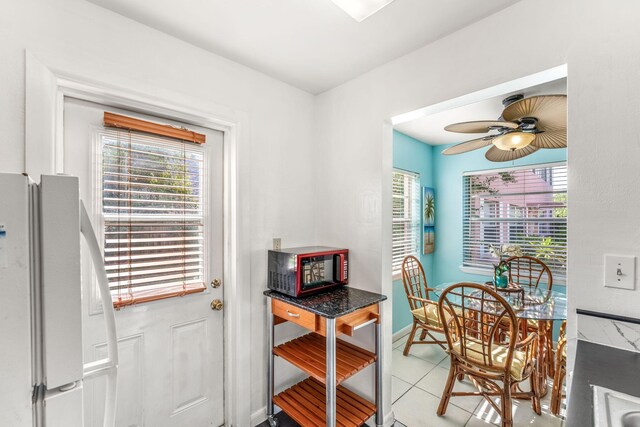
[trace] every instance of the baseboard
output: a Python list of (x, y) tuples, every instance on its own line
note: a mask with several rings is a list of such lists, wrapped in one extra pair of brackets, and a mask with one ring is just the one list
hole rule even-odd
[(395, 422), (395, 417), (392, 409), (384, 418), (384, 427), (393, 427), (393, 426)]
[(413, 325), (411, 324), (408, 325), (395, 333), (394, 333), (392, 337), (392, 341), (394, 342), (399, 339), (401, 338), (410, 332)]
[(251, 414), (251, 427), (254, 427), (258, 425), (267, 420), (266, 407), (266, 406), (263, 407), (255, 411)]

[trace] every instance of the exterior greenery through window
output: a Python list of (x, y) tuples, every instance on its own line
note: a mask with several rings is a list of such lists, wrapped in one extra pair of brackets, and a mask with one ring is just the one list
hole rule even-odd
[(203, 147), (168, 138), (118, 130), (107, 130), (100, 134), (101, 164), (102, 210), (104, 222), (104, 250), (105, 264), (115, 305), (119, 306), (166, 297), (182, 295), (204, 289), (204, 261), (205, 257), (204, 238), (204, 165), (205, 153)]
[(524, 254), (541, 259), (552, 271), (555, 281), (563, 282), (566, 277), (567, 245), (567, 167), (565, 163), (530, 167), (468, 173), (463, 178), (464, 209), (463, 226), (463, 267), (491, 268), (496, 261), (489, 253), (488, 244), (500, 245), (508, 243), (521, 245)]
[(420, 182), (419, 175), (409, 172), (398, 170), (394, 170), (393, 175), (393, 186), (392, 184), (393, 198), (392, 249), (392, 270), (394, 275), (400, 274), (402, 262), (405, 256), (410, 255), (419, 256), (420, 240), (420, 221), (421, 217), (420, 200)]

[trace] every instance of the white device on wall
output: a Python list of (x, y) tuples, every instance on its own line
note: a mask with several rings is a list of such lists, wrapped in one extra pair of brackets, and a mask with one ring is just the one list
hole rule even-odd
[[(60, 175), (42, 176), (40, 184), (35, 184), (29, 177), (19, 174), (0, 174), (0, 327), (0, 336), (2, 340), (0, 382), (0, 425), (18, 427), (74, 427), (83, 425), (83, 381), (100, 376), (105, 376), (106, 391), (104, 427), (115, 427), (117, 369), (118, 357), (115, 318), (101, 251), (86, 210), (80, 199), (78, 178)], [(107, 358), (85, 364), (83, 358), (81, 298), (82, 294), (81, 271), (81, 234), (87, 243), (96, 275), (105, 319)]]
[(629, 256), (611, 255), (607, 254), (605, 257), (605, 281), (604, 286), (607, 287), (631, 290), (635, 290), (636, 270), (636, 256)]

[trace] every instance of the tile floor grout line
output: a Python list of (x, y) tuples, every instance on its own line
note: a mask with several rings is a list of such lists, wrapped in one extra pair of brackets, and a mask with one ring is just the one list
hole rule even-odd
[[(442, 398), (438, 396), (417, 386), (412, 386), (397, 399), (392, 404), (392, 406), (399, 400), (408, 393), (414, 388), (417, 388), (418, 390), (428, 394), (436, 398), (436, 399), (440, 399)], [(467, 426), (466, 425), (475, 414), (471, 413), (467, 410), (456, 405), (450, 402), (450, 404), (461, 410), (466, 413), (469, 414), (469, 417), (463, 426)], [(395, 418), (394, 421), (395, 423)]]
[(394, 401), (392, 402), (392, 406), (411, 390), (415, 386), (412, 386), (403, 393)]
[[(479, 405), (484, 401), (484, 397), (474, 409), (474, 413), (457, 405), (450, 400), (449, 404), (453, 405), (462, 410), (473, 415), (475, 414), (475, 410), (477, 410)], [(426, 393), (439, 399), (443, 398), (427, 390), (425, 390), (417, 386), (414, 386), (417, 388), (422, 391), (426, 392)], [(477, 397), (481, 397), (483, 396), (479, 396)]]

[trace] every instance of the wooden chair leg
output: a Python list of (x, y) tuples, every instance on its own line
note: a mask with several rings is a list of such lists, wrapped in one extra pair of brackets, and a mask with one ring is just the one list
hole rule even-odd
[(537, 370), (534, 370), (530, 377), (530, 386), (532, 394), (531, 400), (532, 402), (532, 408), (537, 415), (541, 415), (540, 391), (539, 390), (539, 376)]
[(452, 394), (455, 383), (455, 379), (457, 375), (455, 361), (451, 359), (451, 366), (449, 372), (448, 378), (444, 388), (440, 403), (437, 411), (437, 415), (440, 416), (444, 415), (446, 412), (448, 404)]
[(418, 326), (415, 320), (413, 322), (413, 326), (406, 343), (403, 353), (404, 356), (408, 356), (409, 352), (409, 351), (414, 340), (414, 339), (417, 329)]
[(502, 427), (513, 427), (512, 412), (511, 384), (509, 380), (505, 380), (502, 392), (501, 401), (501, 409)]
[(427, 335), (427, 331), (423, 329), (420, 335), (420, 341), (424, 341)]

